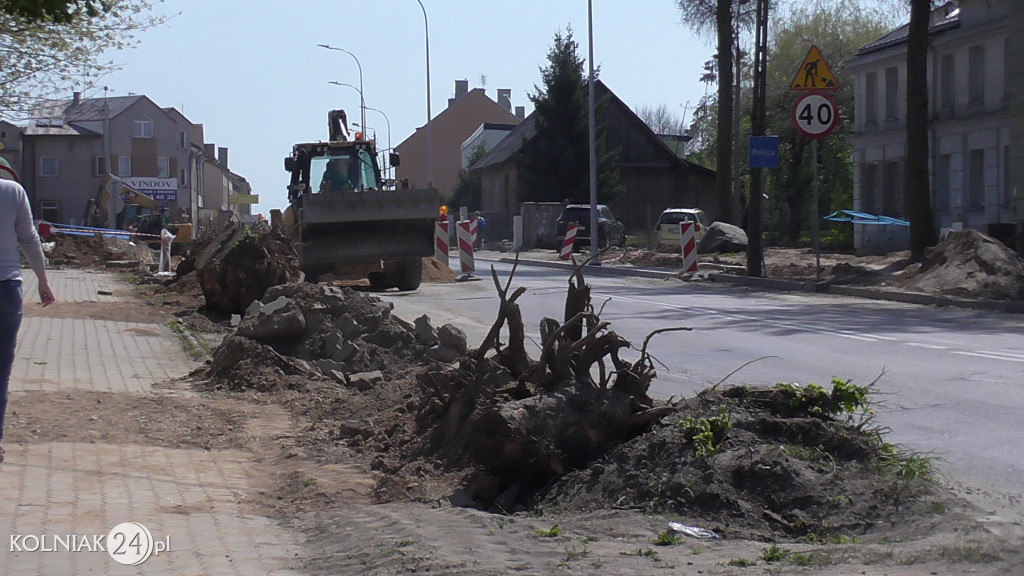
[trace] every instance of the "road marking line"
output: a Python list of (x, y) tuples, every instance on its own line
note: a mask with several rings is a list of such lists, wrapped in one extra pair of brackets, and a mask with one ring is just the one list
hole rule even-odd
[(956, 354), (982, 358), (1024, 363), (1024, 358), (1020, 357), (1004, 356), (997, 353), (952, 351), (953, 354)]
[(938, 350), (945, 350), (949, 347), (938, 345), (924, 344), (922, 343), (906, 342), (905, 344), (909, 346), (924, 348)]

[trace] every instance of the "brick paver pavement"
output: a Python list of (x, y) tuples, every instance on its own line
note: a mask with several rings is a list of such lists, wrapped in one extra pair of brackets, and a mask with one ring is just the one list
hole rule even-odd
[[(77, 574), (293, 574), (301, 549), (298, 538), (270, 519), (244, 512), (243, 502), (259, 474), (246, 451), (177, 449), (135, 444), (113, 445), (84, 442), (7, 443), (7, 460), (0, 469), (0, 575)], [(23, 390), (63, 391), (90, 390), (114, 393), (149, 394), (153, 383), (186, 374), (194, 366), (166, 326), (79, 319), (25, 317), (11, 383), (12, 396)], [(106, 551), (67, 552), (68, 536), (103, 536), (104, 549), (108, 532), (123, 521), (144, 524), (156, 541), (169, 541), (170, 549), (136, 567), (121, 566)], [(120, 281), (113, 275), (76, 270), (50, 272), (53, 288), (61, 300), (116, 301), (116, 297), (97, 294), (101, 290), (117, 293)], [(28, 272), (24, 288), (34, 290), (34, 280)]]

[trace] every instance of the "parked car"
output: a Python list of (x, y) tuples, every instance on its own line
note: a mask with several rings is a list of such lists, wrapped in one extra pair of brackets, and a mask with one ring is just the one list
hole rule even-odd
[(707, 232), (710, 223), (706, 215), (702, 210), (694, 208), (670, 208), (663, 211), (656, 226), (655, 235), (658, 244), (674, 245), (678, 247), (680, 243), (680, 222), (695, 222), (695, 238), (698, 243)]
[[(577, 230), (573, 250), (577, 250), (590, 245), (591, 205), (587, 204), (568, 204), (562, 211), (557, 221), (555, 237), (561, 247), (569, 222), (577, 224)], [(598, 248), (607, 248), (611, 239), (611, 244), (620, 247), (625, 245), (625, 227), (615, 216), (611, 209), (605, 205), (598, 205)]]

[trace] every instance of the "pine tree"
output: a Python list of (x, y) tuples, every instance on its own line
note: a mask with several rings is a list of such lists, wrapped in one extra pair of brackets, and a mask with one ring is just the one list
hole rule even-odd
[[(535, 108), (536, 137), (523, 148), (519, 166), (523, 181), (521, 201), (558, 202), (567, 199), (575, 203), (589, 203), (589, 177), (588, 87), (584, 74), (584, 62), (578, 54), (578, 44), (573, 38), (572, 31), (569, 27), (564, 35), (560, 32), (556, 33), (548, 58), (548, 65), (541, 69), (542, 86), (535, 86), (536, 92), (529, 96)], [(606, 123), (601, 121), (603, 102), (598, 104), (597, 115), (598, 198), (601, 203), (612, 203), (619, 192), (618, 175), (615, 168), (616, 154), (607, 152), (605, 145)]]

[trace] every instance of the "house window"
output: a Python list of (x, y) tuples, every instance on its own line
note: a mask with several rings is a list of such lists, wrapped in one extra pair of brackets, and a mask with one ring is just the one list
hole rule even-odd
[(118, 176), (124, 178), (131, 177), (131, 156), (117, 156), (118, 164)]
[(934, 208), (937, 212), (944, 213), (950, 210), (950, 193), (951, 171), (951, 154), (943, 154), (938, 157), (934, 179)]
[(42, 200), (40, 203), (40, 212), (39, 216), (41, 220), (53, 223), (57, 223), (60, 222), (60, 202), (53, 200)]
[(183, 150), (187, 149), (186, 138), (186, 133), (180, 130), (178, 140), (178, 149)]
[(985, 94), (985, 51), (984, 46), (972, 46), (969, 50), (969, 102), (974, 103), (980, 103), (984, 102)]
[(885, 74), (885, 104), (886, 120), (897, 120), (899, 115), (898, 96), (899, 83), (898, 70), (896, 67), (891, 67), (886, 69)]
[(153, 128), (152, 121), (147, 118), (142, 118), (144, 119), (135, 120), (133, 124), (133, 138), (153, 138)]
[(54, 177), (58, 176), (58, 161), (56, 157), (44, 157), (46, 156), (40, 158), (40, 176), (45, 177)]
[(967, 209), (979, 209), (984, 207), (985, 193), (985, 178), (984, 169), (985, 153), (984, 149), (975, 149), (969, 151), (968, 182), (968, 198)]
[(954, 58), (952, 54), (946, 54), (941, 57), (940, 86), (940, 109), (950, 109), (954, 108), (955, 80), (955, 75)]
[(183, 167), (179, 171), (179, 187), (187, 187), (186, 171)]
[(95, 176), (102, 176), (106, 175), (107, 171), (107, 167), (106, 158), (98, 155), (95, 159)]
[(877, 164), (864, 164), (861, 170), (861, 211), (869, 213), (874, 213), (876, 204), (877, 186), (878, 168)]
[(866, 73), (865, 84), (865, 121), (870, 124), (877, 122), (877, 73)]
[(883, 191), (883, 214), (891, 216), (901, 216), (902, 210), (903, 188), (899, 161), (889, 161), (884, 164), (883, 171), (884, 188)]
[(170, 178), (170, 163), (168, 157), (157, 157), (157, 176), (161, 178)]

